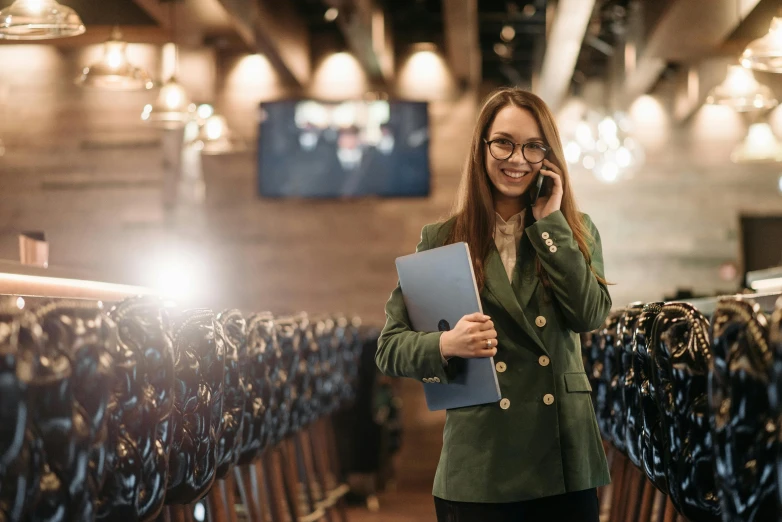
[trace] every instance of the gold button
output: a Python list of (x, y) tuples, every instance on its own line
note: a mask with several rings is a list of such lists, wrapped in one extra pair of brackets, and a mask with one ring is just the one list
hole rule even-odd
[(546, 245), (549, 246), (553, 245), (553, 243), (554, 243), (552, 239), (547, 239), (545, 242)]
[(556, 253), (557, 249), (557, 247), (553, 245), (549, 247), (549, 249), (551, 253)]
[(543, 232), (541, 236), (542, 236), (543, 239), (549, 239), (550, 236), (548, 232)]
[(504, 398), (500, 401), (500, 405), (501, 409), (506, 410), (510, 407), (510, 401), (506, 398)]
[(550, 405), (553, 404), (554, 400), (554, 396), (551, 394), (547, 394), (543, 396), (543, 401), (546, 405)]
[(544, 356), (539, 357), (539, 364), (544, 367), (548, 366), (550, 364), (550, 360), (549, 357), (548, 357), (544, 355)]
[(535, 322), (537, 326), (542, 328), (543, 327), (547, 324), (547, 322), (546, 318), (542, 316), (538, 316), (535, 321)]
[(435, 377), (431, 380), (435, 383), (440, 383), (440, 379), (437, 377)]
[(496, 370), (498, 373), (502, 373), (506, 371), (507, 367), (505, 362), (504, 362), (501, 361), (496, 363)]

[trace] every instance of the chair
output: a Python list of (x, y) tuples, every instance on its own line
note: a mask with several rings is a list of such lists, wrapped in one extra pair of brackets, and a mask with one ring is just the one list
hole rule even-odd
[(767, 319), (757, 305), (745, 300), (725, 299), (719, 302), (713, 317), (711, 330), (713, 354), (708, 382), (708, 403), (718, 490), (725, 520), (740, 520), (750, 522), (779, 519), (776, 472), (778, 446), (777, 441), (776, 417), (769, 404), (769, 392), (775, 355), (770, 345)]
[(664, 305), (653, 326), (651, 343), (652, 375), (655, 384), (656, 398), (663, 429), (663, 454), (670, 497), (678, 512), (692, 522), (708, 522), (720, 520), (720, 509), (714, 478), (714, 462), (711, 448), (712, 444), (708, 420), (707, 375), (712, 356), (708, 328), (708, 320), (695, 308), (689, 304), (671, 303)]

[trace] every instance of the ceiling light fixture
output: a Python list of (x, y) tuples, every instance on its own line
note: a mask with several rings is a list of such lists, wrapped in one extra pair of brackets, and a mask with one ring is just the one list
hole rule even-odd
[(142, 113), (141, 119), (154, 125), (166, 129), (175, 129), (183, 126), (194, 117), (196, 107), (190, 101), (186, 90), (179, 84), (173, 75), (161, 88), (157, 99), (155, 103), (146, 105)]
[(782, 144), (774, 134), (770, 125), (765, 122), (750, 124), (747, 135), (743, 142), (736, 146), (731, 155), (731, 160), (736, 163), (777, 162), (782, 162)]
[(143, 69), (136, 67), (129, 62), (126, 54), (127, 42), (122, 40), (122, 35), (118, 27), (114, 27), (110, 39), (104, 44), (103, 55), (100, 61), (84, 69), (81, 75), (75, 82), (79, 85), (103, 90), (122, 91), (151, 89), (154, 85), (151, 76)]
[(632, 127), (629, 117), (623, 113), (606, 114), (588, 109), (575, 125), (570, 126), (570, 130), (565, 132), (564, 147), (565, 159), (572, 168), (582, 168), (590, 172), (599, 180), (605, 183), (614, 183), (632, 175), (638, 170), (645, 160), (645, 155), (640, 145), (632, 136)]
[(0, 39), (17, 40), (38, 40), (76, 36), (84, 33), (86, 29), (78, 14), (71, 8), (61, 5), (56, 0), (16, 0), (12, 5), (0, 11)]
[(706, 103), (712, 105), (724, 105), (729, 106), (739, 112), (746, 112), (774, 108), (778, 103), (771, 89), (756, 80), (752, 71), (739, 65), (729, 65), (725, 80), (709, 92)]
[(330, 7), (332, 8), (327, 9), (325, 13), (324, 14), (324, 20), (328, 22), (333, 22), (338, 18), (339, 14), (339, 9), (335, 7)]
[(177, 82), (176, 75), (178, 64), (178, 48), (176, 44), (177, 36), (175, 1), (171, 1), (170, 16), (172, 25), (174, 56), (174, 72), (161, 88), (155, 103), (146, 105), (141, 116), (142, 120), (164, 129), (175, 129), (183, 127), (194, 118), (196, 111), (196, 105), (190, 102), (188, 94), (182, 85)]
[(745, 67), (768, 72), (782, 73), (782, 17), (778, 16), (773, 18), (768, 33), (764, 36), (751, 42), (744, 51), (741, 58), (741, 64)]
[(246, 146), (243, 140), (237, 138), (229, 128), (226, 120), (223, 116), (216, 114), (212, 114), (202, 122), (197, 136), (190, 144), (198, 150), (204, 155), (219, 155), (240, 152), (246, 150)]

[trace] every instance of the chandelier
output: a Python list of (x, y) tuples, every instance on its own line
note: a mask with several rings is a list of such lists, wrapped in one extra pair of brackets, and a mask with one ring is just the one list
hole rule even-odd
[(613, 183), (634, 174), (644, 162), (645, 156), (641, 146), (631, 135), (632, 125), (629, 117), (623, 111), (610, 114), (587, 110), (576, 124), (563, 137), (565, 158), (570, 168), (583, 169), (589, 172), (602, 182)]

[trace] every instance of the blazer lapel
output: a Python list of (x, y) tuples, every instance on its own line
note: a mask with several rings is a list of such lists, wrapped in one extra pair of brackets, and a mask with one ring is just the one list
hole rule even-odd
[(522, 238), (518, 247), (517, 264), (517, 268), (514, 274), (513, 285), (513, 291), (518, 300), (521, 307), (526, 309), (535, 293), (539, 283), (539, 279), (536, 272), (536, 258), (534, 249), (530, 243), (529, 239), (525, 234)]
[[(486, 266), (485, 271), (486, 275), (485, 282), (485, 287), (505, 309), (515, 321), (543, 351), (547, 353), (545, 347), (532, 326), (527, 319), (517, 298), (518, 293), (516, 293), (508, 280), (506, 273), (498, 252), (496, 248), (492, 248), (486, 262)], [(519, 279), (519, 275), (515, 274), (514, 279)]]

